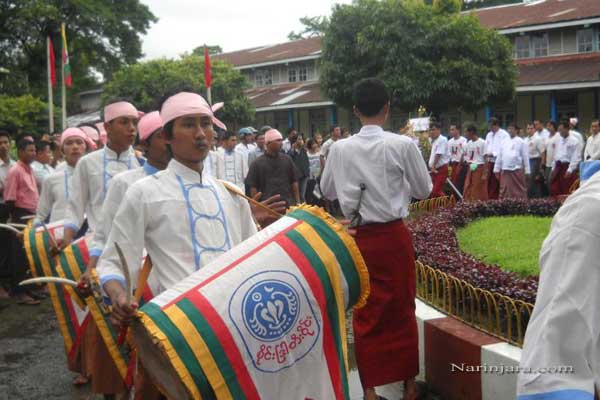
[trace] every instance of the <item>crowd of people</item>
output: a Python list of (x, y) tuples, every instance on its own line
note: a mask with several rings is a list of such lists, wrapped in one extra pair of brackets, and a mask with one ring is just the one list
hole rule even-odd
[[(448, 139), (437, 122), (431, 124), (429, 133), (431, 152), (427, 161), (412, 139), (382, 131), (389, 114), (389, 98), (386, 87), (376, 79), (361, 81), (354, 90), (356, 112), (363, 126), (357, 135), (333, 125), (325, 142), (319, 133), (309, 138), (291, 127), (284, 135), (270, 126), (241, 128), (237, 133), (228, 130), (201, 96), (184, 90), (163, 99), (160, 110), (141, 113), (129, 102), (118, 99), (108, 102), (102, 113), (103, 121), (66, 129), (61, 135), (45, 136), (36, 141), (31, 135), (16, 138), (17, 162), (10, 158), (11, 134), (0, 129), (0, 222), (22, 223), (31, 218), (37, 224), (63, 221), (64, 228), (56, 249), (57, 253), (86, 233), (94, 235), (89, 250), (90, 259), (80, 284), (87, 288), (94, 268), (113, 306), (112, 317), (116, 324), (127, 324), (138, 305), (127, 301), (116, 243), (123, 243), (123, 252), (130, 265), (136, 265), (146, 251), (159, 268), (151, 292), (158, 295), (255, 233), (258, 226), (272, 222), (273, 216), (232, 192), (223, 182), (277, 212), (284, 213), (288, 207), (302, 203), (322, 205), (334, 214), (344, 215), (357, 230), (356, 239), (371, 274), (371, 296), (367, 307), (354, 315), (357, 360), (366, 398), (375, 399), (374, 386), (403, 379), (408, 398), (416, 398), (415, 375), (419, 372), (413, 286), (403, 283), (414, 282), (414, 257), (410, 236), (403, 222), (411, 200), (445, 195), (448, 186), (469, 201), (503, 198), (530, 198), (566, 195), (577, 178), (580, 160), (600, 160), (600, 123), (594, 119), (587, 142), (577, 130), (577, 120), (527, 124), (525, 136), (516, 124), (509, 124), (507, 133), (493, 117), (484, 140), (475, 124), (466, 126), (464, 138), (460, 126), (451, 125)], [(93, 392), (112, 396), (126, 391), (94, 323), (87, 325), (76, 384), (91, 380)], [(20, 235), (0, 230), (2, 251), (0, 266), (9, 276), (7, 289), (0, 284), (0, 297), (14, 297), (19, 304), (35, 305), (47, 295), (44, 288), (17, 285), (28, 275), (28, 264)], [(140, 367), (137, 392), (140, 398), (161, 398)], [(387, 240), (395, 240), (399, 246), (385, 246)], [(190, 225), (182, 235), (184, 221)]]
[(461, 135), (460, 125), (450, 125), (450, 139), (441, 134), (440, 125), (433, 121), (429, 134), (431, 151), (428, 163), (433, 183), (432, 197), (439, 197), (452, 192), (467, 201), (502, 199), (507, 198), (520, 199), (563, 196), (571, 192), (579, 177), (579, 168), (582, 161), (600, 160), (600, 124), (598, 120), (592, 121), (587, 139), (578, 130), (578, 118), (565, 119), (559, 122), (549, 121), (544, 124), (540, 119), (527, 124), (525, 131), (513, 122), (509, 124), (506, 131), (500, 125), (498, 119), (492, 117), (489, 121), (489, 130), (484, 139), (480, 137), (477, 127), (471, 123), (465, 130), (466, 137)]

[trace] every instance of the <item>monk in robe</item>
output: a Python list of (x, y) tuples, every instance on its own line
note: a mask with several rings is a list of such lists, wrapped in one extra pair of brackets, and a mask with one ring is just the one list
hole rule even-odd
[(371, 292), (366, 307), (354, 311), (353, 322), (357, 365), (366, 400), (378, 399), (375, 387), (404, 380), (404, 400), (414, 400), (418, 397), (415, 377), (418, 373), (418, 338), (415, 311), (416, 284), (414, 250), (410, 234), (403, 220), (408, 216), (408, 208), (411, 198), (423, 199), (428, 197), (432, 188), (432, 182), (417, 146), (409, 137), (384, 131), (382, 127), (388, 118), (390, 110), (390, 100), (387, 88), (380, 80), (371, 78), (359, 81), (353, 89), (354, 112), (362, 123), (360, 133), (332, 144), (321, 180), (321, 188), (324, 196), (331, 200), (338, 199), (343, 213), (357, 229), (355, 238), (369, 270)]

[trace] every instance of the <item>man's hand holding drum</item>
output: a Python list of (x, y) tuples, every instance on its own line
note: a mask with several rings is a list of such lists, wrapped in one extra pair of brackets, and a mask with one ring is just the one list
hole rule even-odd
[(139, 306), (135, 300), (129, 303), (127, 299), (127, 293), (119, 281), (111, 280), (104, 284), (104, 289), (110, 299), (112, 304), (111, 321), (115, 326), (120, 327), (126, 326), (135, 318), (136, 312)]

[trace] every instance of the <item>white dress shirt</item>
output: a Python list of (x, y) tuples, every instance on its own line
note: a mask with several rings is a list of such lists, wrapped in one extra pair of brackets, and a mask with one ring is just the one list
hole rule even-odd
[(460, 135), (458, 139), (452, 138), (448, 140), (448, 145), (450, 156), (450, 162), (461, 162), (466, 151), (467, 139)]
[(34, 161), (30, 164), (33, 171), (39, 191), (41, 190), (42, 184), (45, 178), (54, 172), (54, 169), (48, 164), (44, 164), (37, 161)]
[(254, 144), (250, 144), (246, 145), (246, 144), (239, 142), (234, 149), (243, 155), (247, 164), (248, 164), (248, 155), (256, 149), (258, 147)]
[(510, 135), (505, 130), (500, 128), (497, 132), (490, 131), (487, 135), (485, 140), (486, 146), (485, 154), (492, 157), (493, 162), (498, 155), (501, 150), (501, 145), (505, 139), (510, 139)]
[(243, 154), (234, 150), (230, 151), (226, 151), (223, 147), (217, 150), (216, 177), (234, 184), (244, 191), (245, 186), (244, 182), (246, 175), (247, 177), (248, 169), (247, 162)]
[[(600, 174), (596, 174), (569, 196), (553, 218), (550, 231), (543, 244), (539, 255), (540, 267), (539, 282), (535, 304), (526, 332), (520, 362), (521, 372), (518, 377), (517, 390), (518, 399), (592, 399), (600, 381), (600, 306), (600, 292), (597, 285), (600, 280), (600, 269), (597, 264), (600, 257), (598, 214), (600, 216)], [(565, 365), (572, 369), (568, 373), (548, 370), (544, 373), (536, 371)]]
[(582, 134), (579, 132), (574, 130), (570, 130), (569, 132), (570, 136), (572, 136), (576, 138), (578, 142), (578, 150), (580, 154), (580, 156), (583, 155), (584, 149), (586, 143), (584, 138)]
[(528, 148), (529, 159), (540, 158), (542, 154), (545, 149), (545, 141), (540, 134), (536, 131), (532, 136), (527, 136), (524, 140)]
[(8, 162), (3, 161), (5, 160), (0, 159), (0, 204), (4, 204), (5, 202), (4, 201), (3, 194), (5, 182), (8, 174), (9, 169), (17, 162), (9, 158)]
[(545, 141), (550, 137), (550, 133), (547, 129), (543, 128), (542, 130), (538, 131), (535, 132)]
[(128, 189), (132, 184), (148, 176), (155, 174), (158, 170), (147, 162), (141, 167), (120, 173), (111, 180), (102, 208), (100, 221), (95, 231), (89, 252), (90, 256), (100, 256), (105, 246), (107, 237), (110, 232), (114, 218), (120, 205), (123, 200)]
[(510, 138), (502, 142), (500, 153), (497, 155), (494, 167), (494, 173), (497, 173), (503, 170), (513, 171), (524, 168), (525, 174), (530, 174), (529, 154), (528, 147), (524, 140), (518, 136), (513, 137), (515, 138)]
[(65, 218), (65, 226), (78, 231), (82, 225), (86, 214), (88, 220), (88, 224), (91, 231), (95, 231), (99, 221), (102, 207), (108, 188), (108, 184), (113, 177), (121, 172), (139, 167), (139, 164), (131, 148), (118, 155), (106, 145), (105, 147), (88, 154), (81, 158), (74, 169), (72, 180), (72, 194), (69, 199), (69, 204)]
[(439, 154), (440, 156), (435, 166), (436, 169), (448, 164), (450, 159), (450, 155), (448, 149), (448, 140), (445, 136), (441, 135), (433, 141), (430, 154), (429, 162), (428, 164), (430, 168), (434, 168), (435, 156)]
[(586, 144), (585, 151), (584, 160), (600, 160), (600, 133), (596, 133), (589, 137)]
[(423, 199), (429, 196), (432, 188), (431, 178), (419, 150), (409, 137), (384, 131), (380, 126), (368, 125), (362, 127), (359, 133), (332, 146), (323, 172), (321, 176), (320, 187), (324, 196), (332, 200), (337, 198), (345, 217), (351, 217), (355, 213), (360, 195), (360, 184), (365, 185), (360, 212), (363, 223), (383, 223), (407, 217), (411, 197)]
[(545, 167), (550, 168), (554, 167), (554, 159), (557, 146), (557, 142), (560, 137), (560, 135), (556, 132), (554, 135), (549, 137), (545, 144), (546, 159), (546, 163)]
[(556, 149), (554, 156), (554, 165), (555, 167), (557, 162), (565, 163), (569, 163), (568, 172), (572, 173), (577, 170), (579, 163), (581, 160), (581, 154), (579, 150), (580, 148), (578, 139), (570, 134), (565, 138), (559, 135), (556, 144), (557, 144)]
[(486, 142), (481, 138), (479, 138), (475, 141), (470, 140), (467, 144), (465, 156), (466, 161), (472, 164), (476, 164), (481, 165), (485, 163), (485, 159), (484, 157)]
[[(335, 141), (331, 138), (330, 138), (324, 142), (321, 148), (321, 154), (326, 160), (328, 157), (331, 146), (337, 141)], [(339, 138), (338, 141), (340, 140)]]
[(68, 205), (69, 198), (72, 192), (72, 177), (74, 169), (70, 166), (66, 165), (63, 170), (54, 172), (45, 178), (43, 182), (35, 218), (34, 225), (44, 221), (50, 215), (50, 222), (53, 222), (64, 219)]
[(119, 258), (114, 247), (115, 241), (121, 247), (129, 266), (132, 282), (137, 282), (139, 263), (145, 249), (157, 268), (153, 269), (159, 288), (157, 294), (171, 287), (233, 247), (257, 232), (248, 202), (242, 198), (231, 194), (223, 185), (208, 174), (199, 174), (173, 159), (165, 170), (137, 181), (128, 190), (116, 214), (103, 252), (97, 267), (102, 284), (111, 279), (123, 281)]

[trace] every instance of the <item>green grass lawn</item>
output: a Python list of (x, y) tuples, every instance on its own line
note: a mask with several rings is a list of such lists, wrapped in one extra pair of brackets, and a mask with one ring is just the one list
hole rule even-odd
[(539, 275), (539, 268), (538, 259), (541, 246), (549, 231), (552, 217), (516, 216), (509, 217), (492, 217), (480, 219), (457, 231), (457, 236), (461, 250), (489, 263), (499, 265), (502, 269), (515, 272), (522, 276)]

